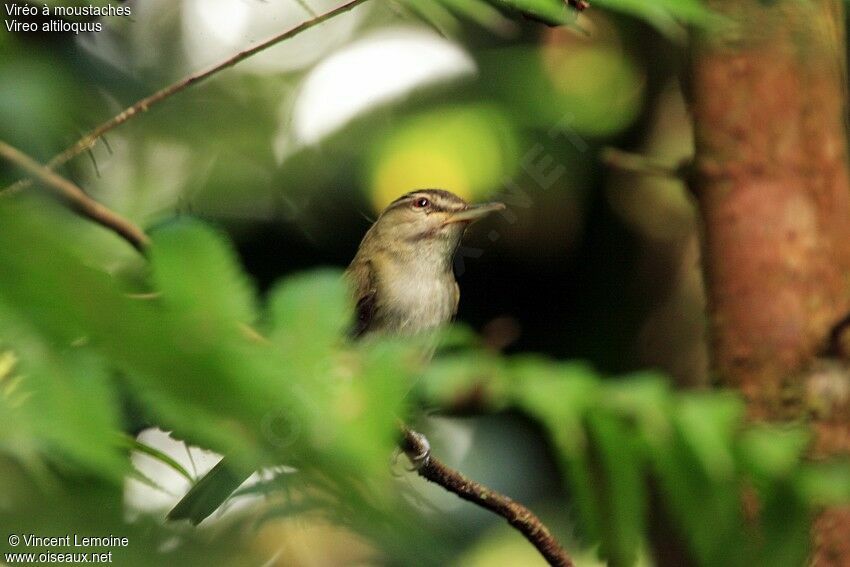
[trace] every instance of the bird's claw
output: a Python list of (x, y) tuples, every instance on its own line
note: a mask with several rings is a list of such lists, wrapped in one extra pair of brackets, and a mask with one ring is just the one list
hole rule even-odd
[(430, 444), (427, 439), (423, 434), (413, 431), (409, 431), (410, 435), (416, 439), (416, 445), (419, 450), (419, 452), (413, 455), (409, 453), (407, 454), (412, 466), (409, 470), (412, 472), (420, 470), (428, 464), (431, 454), (431, 449)]

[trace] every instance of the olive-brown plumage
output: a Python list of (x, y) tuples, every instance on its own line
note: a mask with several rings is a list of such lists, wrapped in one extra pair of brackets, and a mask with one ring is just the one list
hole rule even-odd
[(353, 289), (357, 310), (353, 333), (355, 337), (373, 333), (408, 336), (438, 327), (452, 319), (457, 311), (459, 291), (452, 269), (453, 258), (467, 226), (490, 212), (505, 208), (501, 203), (470, 205), (458, 196), (445, 190), (427, 189), (407, 193), (389, 205), (381, 214), (363, 238), (356, 255), (346, 272)]

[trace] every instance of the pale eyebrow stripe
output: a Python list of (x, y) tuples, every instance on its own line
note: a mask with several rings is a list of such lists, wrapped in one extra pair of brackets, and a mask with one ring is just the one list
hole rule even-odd
[(384, 212), (394, 209), (407, 204), (411, 201), (413, 196), (408, 194), (397, 199), (388, 205), (384, 210)]
[(435, 211), (444, 212), (456, 210), (461, 210), (465, 207), (465, 203), (458, 203), (442, 194), (444, 192), (437, 190), (431, 191), (414, 191), (401, 196), (387, 206), (383, 211), (386, 212), (406, 204), (418, 198), (424, 197), (430, 200)]

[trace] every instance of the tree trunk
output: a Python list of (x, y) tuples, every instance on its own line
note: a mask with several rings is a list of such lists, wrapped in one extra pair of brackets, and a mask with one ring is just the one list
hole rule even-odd
[[(704, 262), (712, 328), (714, 372), (722, 383), (742, 390), (752, 419), (786, 419), (809, 414), (810, 377), (818, 355), (825, 351), (832, 329), (850, 310), (850, 187), (848, 175), (845, 111), (846, 98), (844, 17), (841, 0), (796, 1), (708, 0), (709, 6), (732, 19), (734, 29), (708, 30), (695, 42), (691, 71), (691, 96), (696, 136), (696, 158), (693, 185), (704, 223)], [(819, 520), (814, 537), (817, 565), (850, 565), (850, 510), (827, 510)], [(845, 400), (816, 419), (816, 452), (823, 455), (850, 453), (850, 415)]]

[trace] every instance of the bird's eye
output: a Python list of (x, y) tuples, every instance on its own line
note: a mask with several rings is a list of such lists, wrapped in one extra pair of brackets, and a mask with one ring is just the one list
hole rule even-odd
[(424, 208), (429, 207), (431, 203), (429, 199), (422, 197), (424, 198), (419, 198), (415, 200), (413, 204), (415, 208)]

